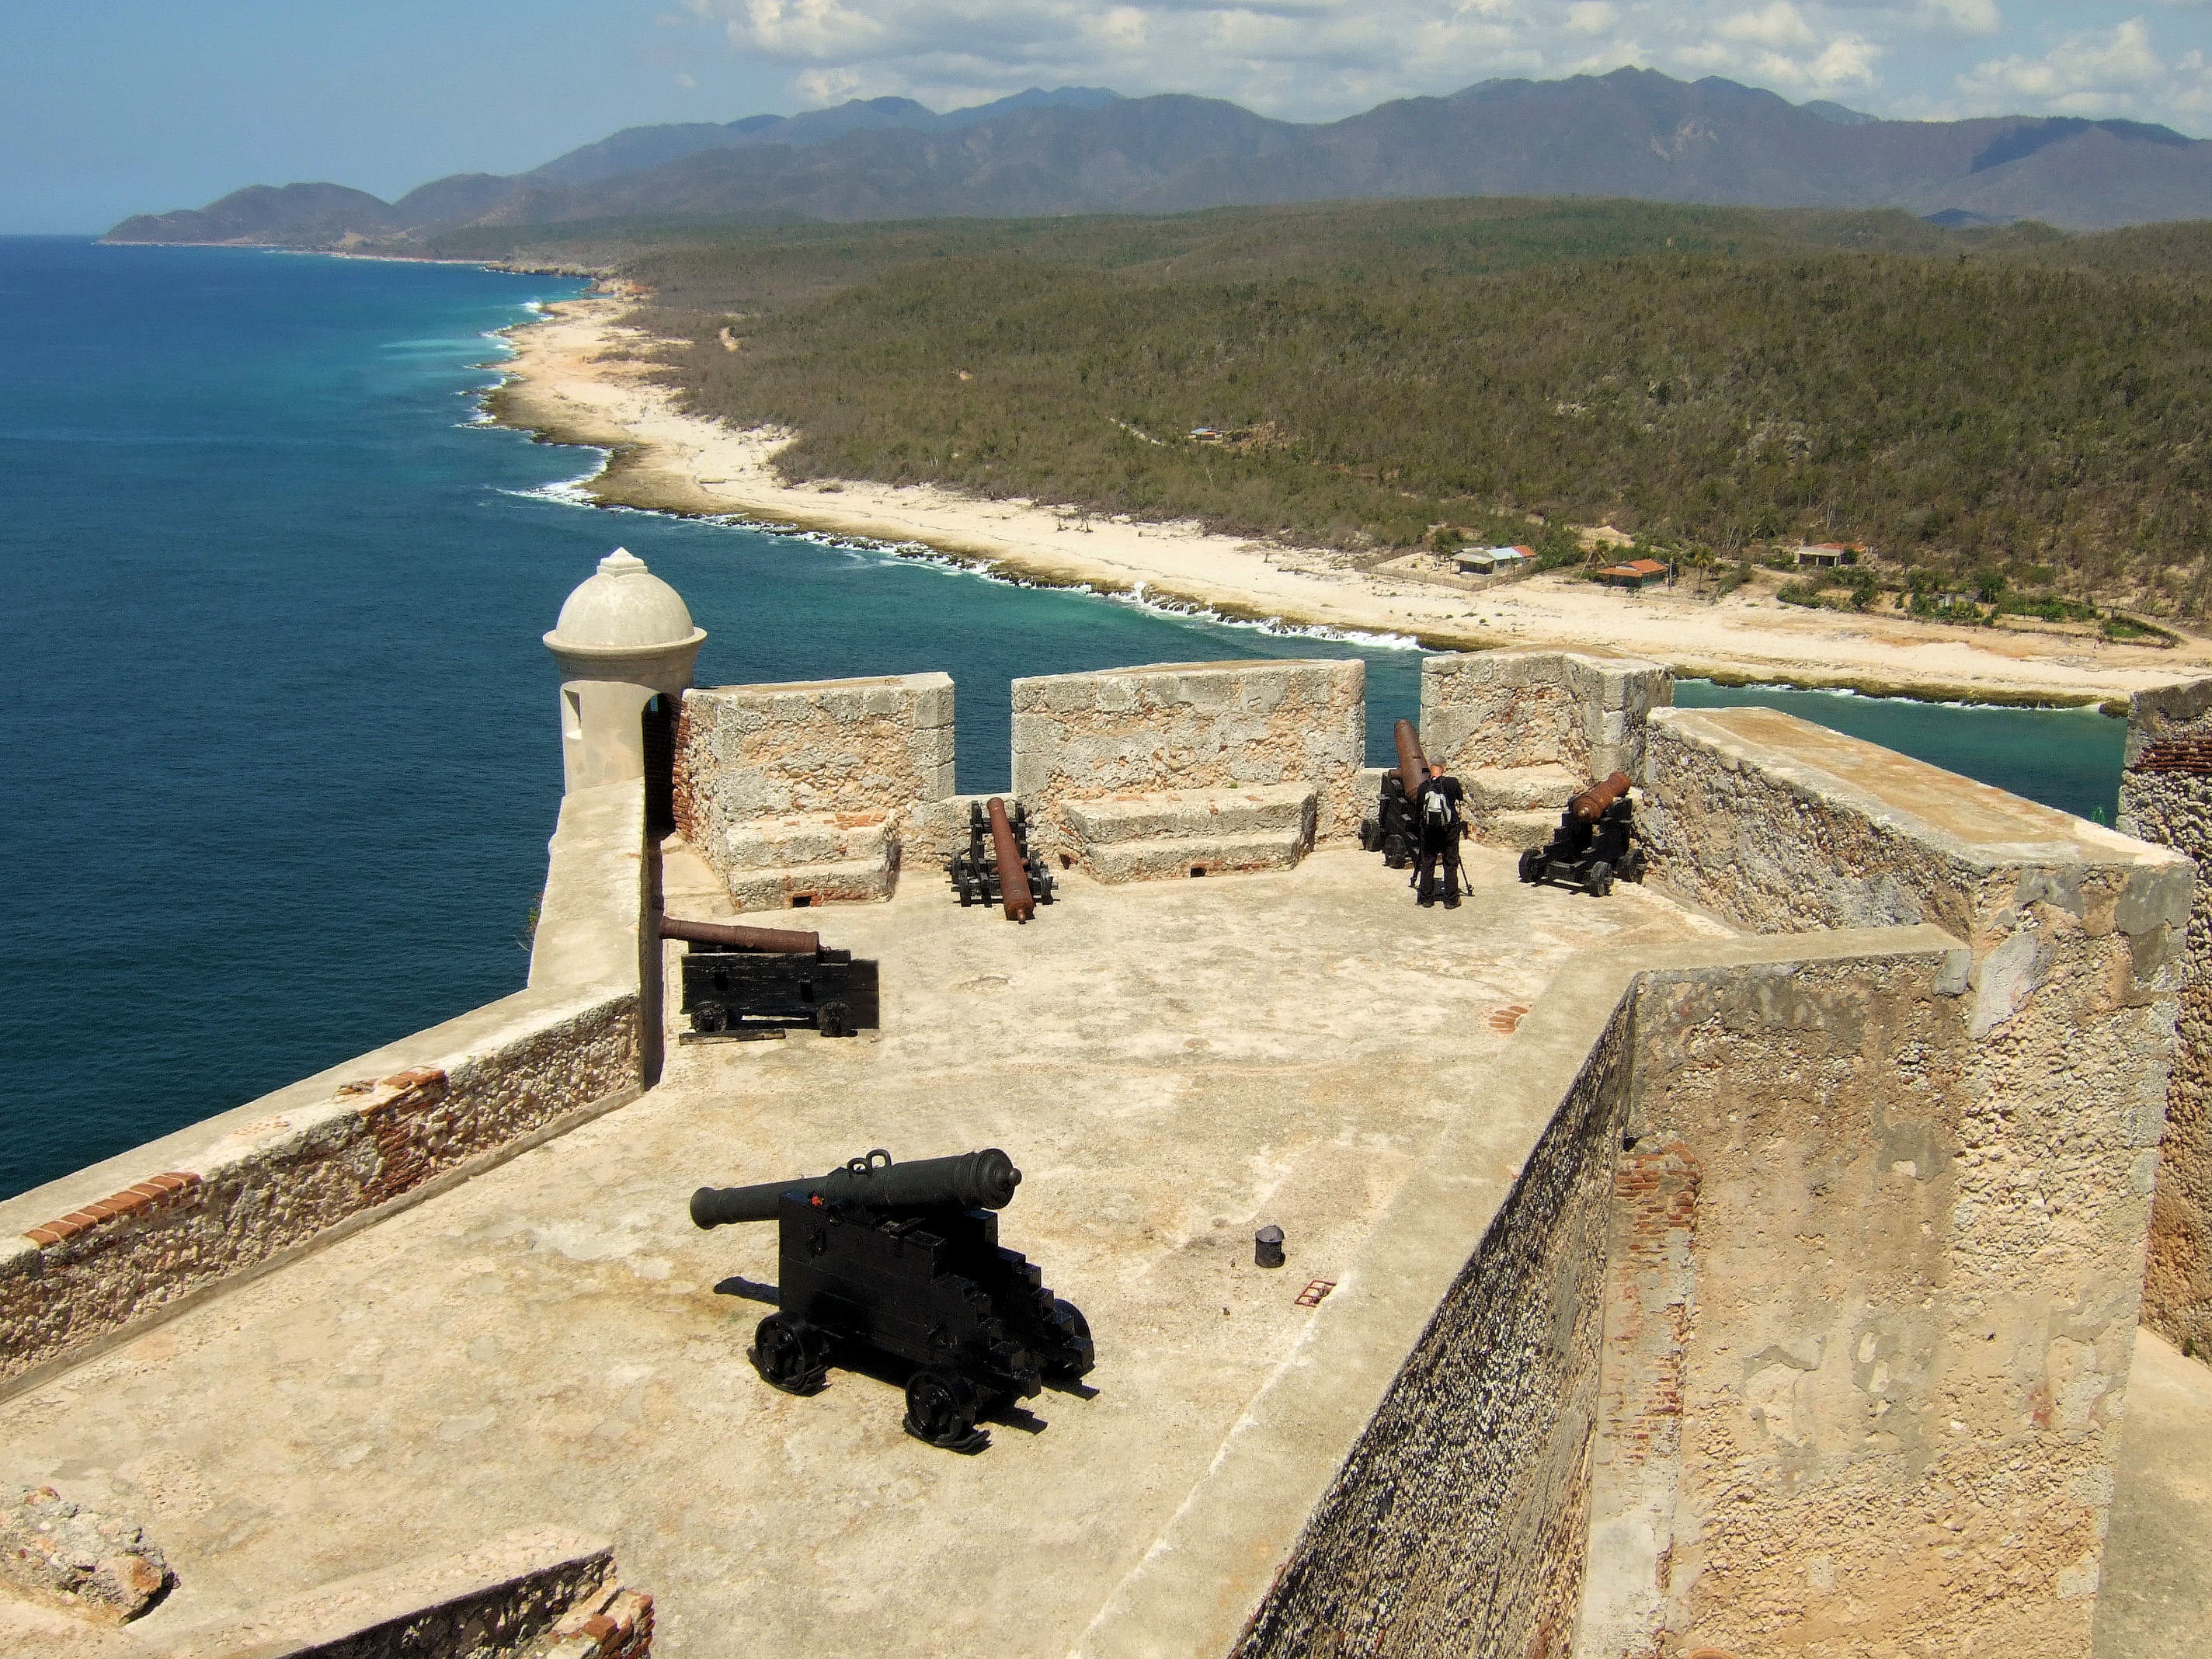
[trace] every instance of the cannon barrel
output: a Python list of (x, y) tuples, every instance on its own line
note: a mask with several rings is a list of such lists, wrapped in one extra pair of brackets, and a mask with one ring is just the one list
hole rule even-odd
[(1632, 786), (1630, 778), (1625, 772), (1616, 771), (1601, 782), (1595, 784), (1573, 797), (1569, 804), (1570, 811), (1583, 820), (1595, 820), (1611, 805), (1626, 795)]
[(987, 805), (1005, 915), (1014, 921), (1024, 922), (1033, 918), (1036, 904), (1003, 798), (993, 796)]
[(690, 1203), (690, 1218), (702, 1229), (731, 1224), (774, 1219), (785, 1194), (797, 1193), (828, 1202), (850, 1202), (890, 1209), (957, 1207), (1000, 1210), (1012, 1201), (1022, 1176), (1005, 1151), (991, 1148), (957, 1155), (896, 1164), (880, 1148), (823, 1176), (772, 1182), (749, 1187), (696, 1189)]
[(1420, 788), (1427, 775), (1427, 763), (1417, 732), (1412, 722), (1401, 719), (1395, 723), (1395, 736), (1399, 762), (1400, 781), (1407, 799), (1410, 802), (1418, 801)]
[(820, 948), (819, 933), (663, 917), (659, 927), (661, 937), (696, 943), (781, 953), (818, 954)]

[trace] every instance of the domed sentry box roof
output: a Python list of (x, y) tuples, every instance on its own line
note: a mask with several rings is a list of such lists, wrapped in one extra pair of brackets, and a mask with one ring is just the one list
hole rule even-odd
[(595, 574), (573, 591), (562, 605), (555, 629), (543, 636), (567, 679), (616, 680), (660, 686), (673, 676), (678, 685), (689, 683), (692, 663), (707, 632), (695, 626), (684, 601), (673, 587), (651, 573), (643, 561), (619, 547), (601, 561)]

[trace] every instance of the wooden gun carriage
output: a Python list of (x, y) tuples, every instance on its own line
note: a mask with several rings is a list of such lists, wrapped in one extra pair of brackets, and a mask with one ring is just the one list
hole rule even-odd
[(708, 1036), (737, 1031), (747, 1020), (764, 1029), (811, 1024), (824, 1036), (841, 1037), (879, 1026), (878, 963), (821, 945), (817, 933), (670, 919), (662, 921), (661, 935), (688, 942), (681, 965), (681, 1012), (690, 1017), (694, 1033)]

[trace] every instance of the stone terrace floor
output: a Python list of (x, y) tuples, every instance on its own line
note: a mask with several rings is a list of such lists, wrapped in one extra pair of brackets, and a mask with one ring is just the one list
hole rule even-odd
[[(1291, 872), (1103, 889), (1074, 878), (1028, 927), (957, 906), (932, 872), (909, 872), (896, 902), (787, 917), (883, 963), (884, 1031), (854, 1040), (676, 1046), (660, 1086), (632, 1104), (0, 1406), (0, 1483), (39, 1481), (143, 1521), (180, 1574), (180, 1588), (133, 1631), (153, 1642), (353, 1573), (454, 1550), (522, 1526), (562, 1526), (612, 1539), (625, 1580), (656, 1595), (661, 1655), (1064, 1654), (1203, 1474), (1243, 1407), (1319, 1313), (1293, 1305), (1309, 1279), (1337, 1277), (1399, 1185), (1455, 1112), (1480, 1109), (1486, 1076), (1514, 1021), (1571, 955), (1722, 932), (1654, 894), (1624, 885), (1607, 901), (1517, 884), (1509, 854), (1474, 852), (1476, 896), (1456, 912), (1416, 910), (1403, 880), (1369, 855), (1327, 852)], [(939, 1452), (903, 1435), (896, 1388), (841, 1370), (810, 1400), (769, 1390), (742, 1358), (763, 1305), (715, 1289), (732, 1277), (774, 1282), (775, 1226), (696, 1231), (684, 1212), (692, 1188), (819, 1172), (878, 1145), (904, 1158), (1004, 1146), (1026, 1173), (1002, 1233), (1090, 1316), (1100, 1349), (1092, 1397), (1046, 1392), (975, 1458)], [(720, 914), (697, 860), (678, 848), (667, 872), (672, 914)], [(1291, 1265), (1271, 1273), (1251, 1264), (1251, 1230), (1262, 1220), (1286, 1229)]]
[[(1334, 1276), (1453, 1112), (1474, 1106), (1512, 1021), (1572, 952), (1720, 931), (1653, 894), (1624, 885), (1607, 901), (1517, 884), (1507, 854), (1475, 854), (1477, 895), (1456, 911), (1422, 910), (1377, 858), (1341, 851), (1289, 872), (1104, 888), (1073, 878), (1029, 927), (957, 905), (941, 878), (910, 871), (895, 902), (787, 915), (882, 964), (885, 1027), (878, 1038), (678, 1046), (645, 1098), (174, 1322), (0, 1409), (0, 1482), (40, 1481), (142, 1518), (179, 1573), (180, 1589), (134, 1630), (150, 1639), (344, 1576), (537, 1524), (611, 1537), (627, 1582), (655, 1593), (662, 1654), (1063, 1654), (1203, 1473), (1245, 1404), (1317, 1314), (1292, 1304), (1310, 1279)], [(807, 1400), (769, 1389), (742, 1357), (763, 1305), (714, 1289), (731, 1276), (775, 1282), (775, 1225), (696, 1231), (685, 1214), (692, 1188), (818, 1173), (877, 1146), (908, 1158), (1003, 1146), (1026, 1176), (1001, 1230), (1091, 1322), (1100, 1352), (1091, 1398), (1049, 1391), (1028, 1404), (1036, 1428), (995, 1425), (988, 1450), (963, 1458), (907, 1437), (896, 1387), (842, 1370)], [(700, 915), (703, 868), (686, 854), (669, 860), (669, 910)], [(1285, 1228), (1291, 1264), (1270, 1273), (1252, 1265), (1251, 1231), (1263, 1220)]]

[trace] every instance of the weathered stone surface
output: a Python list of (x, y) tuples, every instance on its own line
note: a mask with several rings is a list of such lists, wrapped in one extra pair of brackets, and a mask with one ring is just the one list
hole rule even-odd
[(1067, 803), (1135, 793), (1302, 785), (1317, 794), (1316, 838), (1322, 843), (1355, 839), (1364, 804), (1357, 796), (1364, 744), (1364, 664), (1353, 659), (1168, 665), (1013, 681), (1013, 787), (1036, 818), (1032, 848), (1042, 853), (1079, 850), (1065, 811)]
[(872, 858), (773, 868), (748, 868), (731, 872), (726, 884), (732, 902), (739, 912), (787, 909), (841, 903), (882, 902), (890, 896), (896, 876), (887, 841)]
[(1308, 848), (1308, 836), (1294, 828), (1243, 835), (1227, 833), (1111, 842), (1089, 849), (1083, 857), (1084, 867), (1097, 882), (1109, 884), (1131, 881), (1166, 880), (1287, 869), (1296, 866)]
[(1101, 882), (1177, 878), (1293, 866), (1314, 842), (1317, 792), (1296, 783), (1243, 788), (1136, 793), (1066, 803), (1063, 811), (1083, 867)]
[(794, 812), (860, 811), (894, 812), (911, 803), (943, 799), (952, 791), (954, 686), (948, 675), (929, 674), (692, 690), (685, 693), (678, 738), (676, 793), (678, 829), (696, 848), (714, 847), (727, 826), (750, 817)]
[(15, 1488), (0, 1504), (0, 1578), (33, 1597), (96, 1620), (120, 1623), (139, 1617), (173, 1581), (163, 1553), (134, 1522), (86, 1508), (47, 1486)]
[(1470, 806), (1487, 811), (1549, 812), (1555, 819), (1569, 801), (1589, 781), (1560, 764), (1541, 764), (1511, 768), (1479, 767), (1464, 774), (1462, 779)]
[(1066, 823), (1086, 847), (1095, 848), (1108, 843), (1171, 837), (1274, 833), (1310, 835), (1316, 811), (1316, 792), (1309, 786), (1295, 783), (1229, 790), (1215, 789), (1125, 793), (1094, 799), (1070, 800), (1063, 809)]
[[(917, 811), (952, 795), (954, 756), (954, 686), (948, 675), (929, 674), (696, 690), (686, 693), (677, 737), (675, 808), (679, 833), (728, 878), (743, 908), (787, 908), (793, 896), (812, 893), (817, 902), (884, 898), (900, 860), (899, 842)], [(885, 854), (863, 832), (878, 823), (890, 847)], [(863, 864), (877, 870), (862, 878)]]
[(2212, 883), (2201, 876), (2212, 860), (2212, 678), (2140, 694), (2133, 701), (2120, 802), (2119, 828), (2194, 860), (2200, 872), (2187, 925), (2175, 1061), (2169, 1090), (2145, 1281), (2144, 1322), (2187, 1354), (2212, 1364)]
[(1680, 1143), (1698, 1163), (1695, 1323), (1683, 1363), (1682, 1483), (1672, 1536), (1657, 1536), (1668, 1639), (1739, 1651), (1926, 1652), (1974, 1637), (2008, 1653), (2071, 1653), (2087, 1648), (2171, 1049), (2188, 872), (2172, 854), (1778, 713), (1662, 710), (1651, 716), (1642, 819), (1659, 884), (1758, 933), (1934, 921), (1960, 944), (1928, 964), (1651, 991), (1639, 1005), (1637, 1100), (1629, 1130)]
[[(1423, 663), (1419, 730), (1425, 754), (1464, 781), (1477, 770), (1559, 767), (1571, 778), (1567, 794), (1618, 769), (1642, 780), (1643, 727), (1652, 708), (1671, 704), (1673, 676), (1658, 664), (1557, 651), (1499, 650), (1427, 657)], [(1507, 810), (1543, 803), (1499, 804)]]

